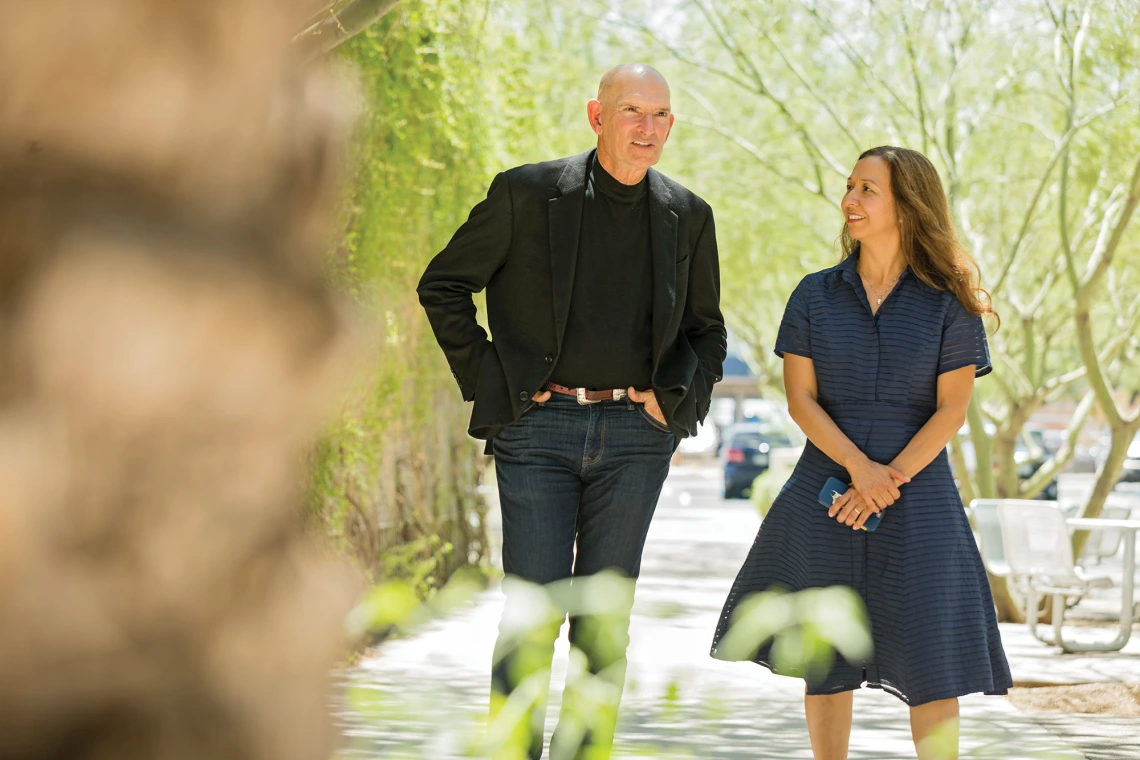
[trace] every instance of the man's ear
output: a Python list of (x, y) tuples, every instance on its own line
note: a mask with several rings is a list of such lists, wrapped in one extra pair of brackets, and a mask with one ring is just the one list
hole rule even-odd
[(597, 134), (601, 134), (601, 118), (602, 104), (597, 98), (590, 100), (587, 104), (587, 109), (588, 119), (591, 127)]

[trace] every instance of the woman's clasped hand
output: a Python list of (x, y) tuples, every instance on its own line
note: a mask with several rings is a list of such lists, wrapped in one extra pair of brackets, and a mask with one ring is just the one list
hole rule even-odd
[(900, 486), (911, 480), (906, 474), (888, 465), (881, 464), (865, 459), (849, 468), (851, 479), (851, 488), (834, 501), (829, 510), (829, 516), (836, 518), (841, 523), (856, 529), (861, 529), (870, 516), (883, 511), (900, 497)]

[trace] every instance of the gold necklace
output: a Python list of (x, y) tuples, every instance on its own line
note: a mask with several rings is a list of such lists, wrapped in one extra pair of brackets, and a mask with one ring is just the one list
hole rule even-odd
[(868, 285), (868, 287), (876, 298), (877, 305), (881, 305), (884, 299), (891, 291), (901, 276), (901, 272), (890, 284), (886, 289), (882, 295), (879, 295), (878, 291)]

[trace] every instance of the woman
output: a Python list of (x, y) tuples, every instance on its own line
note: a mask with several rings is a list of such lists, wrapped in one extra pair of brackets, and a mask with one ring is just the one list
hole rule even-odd
[[(843, 259), (837, 266), (806, 276), (790, 296), (774, 350), (783, 359), (788, 411), (809, 438), (802, 457), (771, 508), (726, 601), (713, 644), (713, 656), (730, 657), (717, 649), (740, 602), (750, 594), (777, 587), (789, 590), (840, 585), (855, 589), (866, 604), (874, 648), (865, 660), (852, 662), (840, 657), (822, 680), (807, 677), (805, 710), (815, 760), (846, 759), (852, 719), (852, 691), (864, 684), (889, 691), (910, 706), (912, 733), (920, 757), (957, 758), (957, 697), (971, 693), (1003, 694), (1012, 685), (986, 576), (944, 450), (964, 422), (975, 378), (991, 372), (982, 315), (993, 313), (972, 261), (956, 239), (942, 185), (934, 167), (920, 152), (887, 146), (865, 151), (851, 174), (843, 201)], [(852, 487), (828, 509), (817, 501), (826, 480), (833, 476)], [(767, 644), (752, 659), (774, 670)], [(874, 533), (859, 529), (875, 513), (882, 519)], [(937, 730), (940, 741), (923, 744)]]

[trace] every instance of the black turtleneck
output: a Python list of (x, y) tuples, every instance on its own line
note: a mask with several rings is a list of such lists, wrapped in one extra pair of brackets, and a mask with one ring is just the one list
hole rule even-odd
[(550, 380), (569, 387), (583, 387), (597, 390), (630, 387), (649, 388), (652, 374), (652, 329), (651, 318), (653, 286), (647, 178), (632, 186), (621, 184), (601, 166), (595, 155), (592, 159), (586, 187), (573, 289), (562, 349)]

